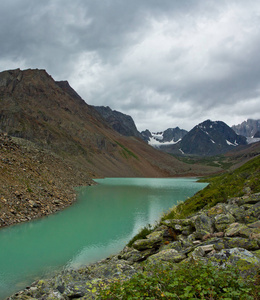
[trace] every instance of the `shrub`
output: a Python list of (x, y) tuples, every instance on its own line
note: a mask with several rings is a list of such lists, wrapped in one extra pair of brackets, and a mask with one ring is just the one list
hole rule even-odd
[(123, 282), (119, 280), (113, 283), (107, 288), (100, 291), (100, 299), (176, 299), (224, 299), (228, 300), (243, 299), (259, 299), (259, 282), (257, 283), (255, 279), (250, 281), (246, 281), (240, 277), (238, 271), (232, 267), (219, 268), (210, 264), (204, 264), (200, 262), (189, 262), (166, 268), (158, 266), (147, 269), (145, 272), (134, 275), (131, 279)]

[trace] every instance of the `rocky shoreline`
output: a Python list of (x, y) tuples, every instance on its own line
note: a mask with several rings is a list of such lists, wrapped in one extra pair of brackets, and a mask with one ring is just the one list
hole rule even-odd
[(0, 191), (0, 228), (42, 217), (61, 210), (70, 205), (76, 200), (76, 193), (74, 187), (81, 185), (90, 185), (94, 183), (85, 172), (75, 171), (72, 165), (47, 150), (36, 148), (31, 142), (20, 139), (16, 139), (12, 138), (6, 134), (0, 132), (0, 180), (1, 184)]
[(168, 266), (194, 260), (199, 260), (206, 263), (210, 262), (220, 266), (227, 264), (234, 265), (239, 268), (242, 276), (246, 277), (256, 273), (259, 269), (260, 265), (260, 193), (229, 199), (224, 203), (220, 203), (209, 209), (201, 211), (185, 219), (173, 219), (162, 221), (146, 238), (135, 241), (131, 247), (126, 247), (118, 254), (78, 270), (66, 270), (49, 279), (36, 281), (31, 286), (6, 299), (10, 300), (57, 299), (65, 300), (72, 299), (97, 299), (99, 290), (116, 279), (126, 280), (138, 272), (143, 272), (149, 265), (163, 265)]

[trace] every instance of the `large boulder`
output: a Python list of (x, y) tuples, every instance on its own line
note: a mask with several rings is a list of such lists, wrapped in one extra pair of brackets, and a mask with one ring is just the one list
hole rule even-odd
[(147, 259), (147, 263), (150, 264), (161, 264), (165, 262), (176, 263), (178, 263), (186, 258), (186, 255), (183, 254), (174, 249), (169, 249), (167, 250), (163, 250), (156, 254), (152, 255)]
[(195, 218), (194, 223), (196, 231), (196, 236), (197, 238), (201, 238), (207, 234), (213, 233), (213, 224), (214, 226), (212, 219), (205, 214), (200, 214), (202, 215), (199, 215)]
[(260, 265), (260, 259), (255, 255), (247, 250), (246, 250), (242, 248), (233, 248), (231, 249), (224, 249), (219, 252), (220, 253), (215, 253), (211, 256), (210, 261), (217, 265), (224, 267), (227, 265), (232, 265), (236, 267), (240, 270), (242, 276), (246, 277), (256, 273), (259, 269)]
[(221, 232), (225, 230), (228, 226), (230, 224), (235, 222), (235, 218), (232, 215), (228, 213), (229, 214), (220, 214), (216, 216), (215, 217), (215, 226), (217, 230), (217, 231)]
[(249, 239), (248, 238), (236, 237), (230, 238), (226, 237), (225, 239), (224, 237), (224, 242), (225, 248), (243, 248), (247, 250), (255, 250), (259, 249), (259, 245), (257, 240)]
[(236, 223), (232, 223), (226, 228), (225, 232), (225, 236), (229, 237), (233, 237), (238, 236), (248, 238), (252, 238), (257, 235), (260, 234), (260, 228), (256, 227), (250, 227), (244, 224)]
[(148, 235), (147, 235), (146, 239), (142, 239), (138, 240), (135, 241), (132, 246), (136, 249), (140, 251), (148, 249), (151, 249), (159, 245), (163, 240), (164, 235), (164, 231), (155, 231)]

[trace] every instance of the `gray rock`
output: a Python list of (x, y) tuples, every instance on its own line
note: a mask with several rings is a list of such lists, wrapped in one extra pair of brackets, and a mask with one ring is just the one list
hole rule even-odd
[(257, 218), (259, 218), (260, 216), (260, 202), (259, 202), (255, 204), (249, 209), (248, 210), (246, 213), (246, 215), (250, 217), (251, 216)]
[(205, 235), (211, 233), (213, 233), (213, 223), (212, 219), (205, 214), (200, 214), (202, 215), (197, 216), (194, 223), (196, 231), (196, 236), (197, 238), (201, 238)]
[(244, 207), (232, 206), (231, 207), (229, 211), (235, 218), (236, 221), (239, 222), (243, 222), (245, 218), (245, 211)]
[(220, 214), (224, 214), (228, 212), (225, 204), (223, 203), (218, 203), (218, 204), (208, 210), (207, 213), (208, 216), (213, 217)]
[(253, 228), (249, 227), (244, 224), (236, 223), (232, 223), (234, 224), (230, 224), (225, 231), (225, 236), (230, 237), (238, 236), (248, 238), (252, 238), (252, 237), (257, 235), (260, 234), (260, 228), (255, 227)]
[(223, 240), (226, 249), (227, 248), (243, 248), (250, 251), (251, 250), (255, 250), (259, 249), (259, 245), (257, 241), (258, 240), (248, 239), (249, 238), (235, 237), (231, 238), (225, 237)]
[(254, 204), (259, 202), (260, 200), (260, 193), (256, 193), (254, 194), (249, 196), (245, 196), (238, 199), (237, 204), (238, 202), (238, 205), (250, 204)]
[(196, 248), (195, 249), (193, 252), (189, 253), (189, 258), (191, 258), (195, 260), (196, 260), (201, 257), (204, 257), (205, 256), (205, 252), (203, 248), (200, 246)]
[(128, 261), (129, 262), (133, 263), (136, 262), (141, 261), (146, 258), (145, 257), (141, 252), (135, 249), (127, 247), (125, 247), (120, 253), (118, 256), (119, 259), (123, 259)]
[(217, 230), (218, 231), (220, 232), (225, 230), (228, 226), (230, 224), (235, 222), (235, 218), (230, 214), (229, 213), (227, 214), (222, 214), (215, 216), (215, 226)]
[(179, 251), (183, 250), (183, 245), (181, 241), (175, 241), (168, 244), (164, 245), (161, 246), (160, 251), (162, 250), (173, 249), (177, 251)]
[(148, 235), (146, 239), (141, 239), (134, 242), (132, 246), (136, 249), (140, 251), (153, 248), (154, 247), (159, 244), (163, 241), (164, 231), (155, 231)]
[(166, 262), (177, 263), (185, 259), (186, 257), (187, 256), (181, 253), (180, 253), (174, 249), (167, 249), (169, 250), (164, 250), (159, 252), (159, 253), (153, 255), (148, 258), (147, 261), (150, 264), (159, 264), (163, 262)]
[(193, 223), (191, 219), (170, 219), (168, 220), (162, 221), (162, 224), (165, 224), (166, 226), (174, 228), (173, 226), (176, 225), (186, 226), (189, 225), (193, 225)]
[(222, 250), (218, 253), (213, 254), (210, 259), (211, 262), (220, 266), (231, 265), (236, 266), (240, 271), (243, 276), (247, 276), (253, 273), (254, 275), (259, 270), (260, 264), (260, 259), (252, 253), (247, 250), (240, 248), (233, 248), (231, 249), (224, 249)]

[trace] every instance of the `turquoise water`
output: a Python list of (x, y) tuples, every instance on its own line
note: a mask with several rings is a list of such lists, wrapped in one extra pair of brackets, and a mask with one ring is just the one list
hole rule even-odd
[(37, 279), (49, 275), (53, 272), (67, 267), (76, 268), (82, 265), (102, 259), (121, 250), (130, 239), (138, 232), (140, 228), (149, 223), (152, 224), (160, 218), (161, 214), (178, 202), (184, 200), (207, 185), (203, 183), (197, 183), (195, 178), (159, 179), (133, 178), (111, 178), (95, 180), (100, 184), (90, 187), (78, 188), (78, 201), (72, 206), (54, 215), (38, 220), (6, 228), (0, 230), (0, 300), (23, 288)]

